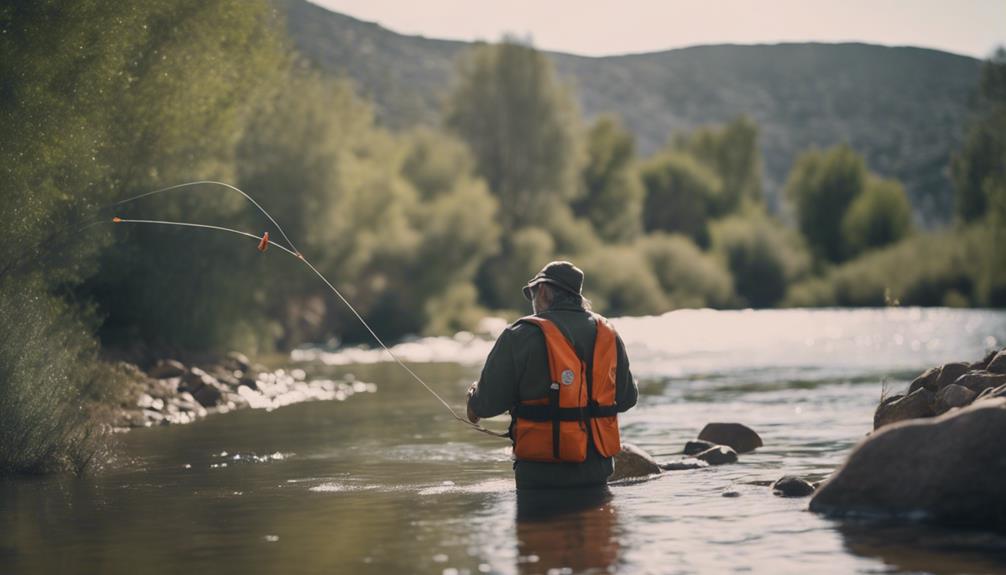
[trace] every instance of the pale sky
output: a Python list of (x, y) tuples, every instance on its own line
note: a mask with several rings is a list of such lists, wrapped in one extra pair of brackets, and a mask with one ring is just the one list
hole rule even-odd
[(531, 39), (537, 48), (593, 56), (654, 51), (701, 44), (745, 44), (812, 41), (823, 42), (858, 42), (929, 47), (982, 58), (988, 56), (996, 45), (1006, 44), (1006, 0), (648, 0), (310, 0), (318, 4), (362, 20), (376, 22), (396, 32), (438, 38), (468, 40), (497, 40), (505, 33)]

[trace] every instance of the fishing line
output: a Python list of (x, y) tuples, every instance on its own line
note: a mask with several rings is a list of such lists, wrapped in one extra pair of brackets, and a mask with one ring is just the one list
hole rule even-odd
[[(497, 437), (508, 438), (508, 433), (495, 432), (460, 416), (453, 408), (414, 371), (400, 359), (380, 337), (352, 304), (296, 247), (276, 220), (257, 202), (248, 194), (234, 186), (221, 182), (205, 180), (175, 185), (144, 193), (116, 202), (110, 206), (118, 206), (161, 193), (201, 184), (218, 185), (237, 192), (254, 205), (277, 229), (286, 241), (288, 247), (269, 239), (267, 231), (262, 237), (243, 231), (220, 226), (188, 222), (144, 219), (133, 219), (113, 217), (111, 223), (159, 225), (195, 228), (231, 233), (259, 241), (259, 251), (264, 251), (268, 246), (272, 245), (304, 263), (347, 307), (386, 353), (415, 380), (419, 383), (449, 411), (453, 418), (478, 431)], [(107, 219), (100, 223), (109, 223)], [(92, 227), (96, 222), (85, 227)]]

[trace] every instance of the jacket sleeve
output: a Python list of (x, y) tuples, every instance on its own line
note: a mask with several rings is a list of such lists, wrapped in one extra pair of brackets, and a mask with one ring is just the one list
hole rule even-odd
[(617, 353), (616, 390), (616, 400), (618, 412), (624, 412), (636, 405), (638, 397), (638, 388), (630, 370), (628, 357), (623, 343), (620, 337), (616, 337)]
[(481, 418), (493, 417), (508, 411), (513, 405), (517, 395), (515, 387), (519, 380), (513, 357), (513, 330), (507, 329), (500, 335), (487, 359), (473, 393), (469, 398), (468, 405), (474, 414)]

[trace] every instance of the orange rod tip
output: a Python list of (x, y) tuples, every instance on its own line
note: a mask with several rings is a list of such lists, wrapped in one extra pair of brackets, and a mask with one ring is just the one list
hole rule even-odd
[(121, 223), (123, 220), (119, 217), (116, 216), (112, 218), (112, 222), (115, 223)]

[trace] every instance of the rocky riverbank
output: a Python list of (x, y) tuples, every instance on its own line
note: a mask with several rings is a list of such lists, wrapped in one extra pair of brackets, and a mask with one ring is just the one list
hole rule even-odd
[(1006, 530), (1006, 451), (1002, 448), (1006, 434), (1006, 348), (975, 362), (955, 362), (927, 370), (912, 382), (906, 392), (884, 400), (877, 409), (874, 420), (875, 430), (853, 450), (845, 463), (816, 493), (810, 504), (810, 510), (836, 515), (884, 515), (936, 521), (942, 523)]
[(212, 414), (247, 408), (269, 410), (303, 401), (326, 400), (342, 401), (357, 393), (374, 393), (377, 388), (376, 384), (358, 381), (350, 374), (345, 374), (342, 379), (308, 379), (302, 369), (283, 369), (269, 370), (260, 364), (254, 364), (243, 354), (232, 352), (223, 357), (201, 360), (198, 365), (187, 365), (177, 360), (167, 359), (156, 361), (145, 372), (131, 363), (128, 368), (132, 375), (133, 386), (126, 402), (119, 406), (113, 424), (117, 430), (126, 430), (131, 428), (190, 423)]

